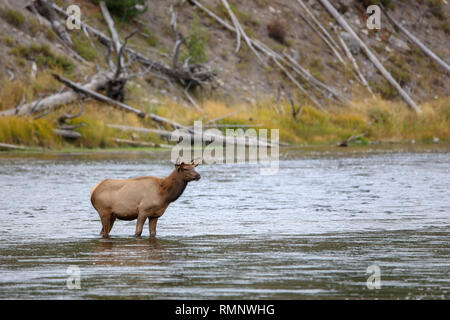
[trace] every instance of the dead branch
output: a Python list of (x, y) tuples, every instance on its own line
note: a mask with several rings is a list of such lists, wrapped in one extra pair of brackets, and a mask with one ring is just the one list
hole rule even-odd
[(75, 131), (71, 130), (57, 129), (53, 129), (54, 133), (64, 138), (69, 139), (77, 139), (82, 137), (83, 136), (79, 133)]
[(66, 120), (74, 119), (82, 115), (83, 111), (84, 113), (85, 106), (84, 101), (79, 112), (74, 114), (69, 114), (73, 110), (73, 106), (70, 110), (69, 113), (65, 113), (65, 114), (60, 116), (58, 119), (58, 123), (59, 129), (65, 130), (67, 131), (76, 129), (82, 127), (86, 125), (85, 123), (81, 123), (73, 125), (68, 124)]
[(384, 67), (377, 58), (357, 35), (346, 21), (328, 0), (319, 0), (322, 4), (341, 26), (345, 30), (350, 34), (356, 39), (367, 56), (377, 68), (380, 72), (397, 90), (402, 97), (407, 103), (410, 107), (418, 113), (422, 113), (420, 108), (403, 89), (392, 76)]
[(151, 142), (147, 142), (131, 140), (115, 138), (112, 139), (117, 143), (121, 144), (125, 144), (138, 147), (151, 147), (168, 148), (172, 148), (173, 146), (165, 144), (159, 144)]
[[(241, 34), (248, 46), (256, 56), (261, 63), (264, 64), (263, 60), (259, 54), (255, 49), (253, 46), (252, 42), (242, 27), (237, 18), (234, 14), (229, 5), (227, 0), (221, 0), (223, 5), (224, 5), (229, 14), (232, 21), (235, 27), (234, 29), (237, 34), (238, 40), (239, 40), (238, 44), (240, 45), (240, 38)], [(239, 47), (236, 47), (236, 53), (239, 49)]]
[(184, 89), (184, 93), (187, 98), (195, 108), (196, 110), (200, 110), (201, 108), (199, 106), (195, 101), (189, 94), (188, 89), (189, 91), (189, 86), (188, 86)]
[(263, 124), (217, 124), (213, 125), (206, 125), (202, 127), (204, 128), (251, 128), (262, 127), (265, 125)]
[(94, 91), (90, 90), (63, 77), (56, 74), (52, 74), (56, 79), (71, 88), (75, 92), (87, 95), (99, 101), (107, 103), (123, 111), (130, 112), (136, 114), (139, 118), (144, 118), (148, 117), (156, 122), (169, 125), (176, 129), (184, 129), (188, 130), (188, 128), (174, 121), (159, 116), (152, 113), (146, 113), (143, 111), (134, 108), (126, 104), (112, 99), (108, 97)]
[(228, 114), (212, 119), (208, 121), (207, 120), (207, 124), (212, 123), (216, 123), (214, 122), (219, 121), (229, 117), (238, 113), (240, 111), (236, 111), (232, 112)]
[(282, 83), (280, 82), (277, 87), (277, 92), (274, 104), (273, 103), (273, 107), (279, 116), (281, 114), (279, 109), (278, 106), (281, 97), (281, 93)]
[(299, 4), (312, 20), (318, 27), (317, 27), (311, 22), (309, 20), (301, 11), (300, 14), (304, 21), (310, 26), (312, 30), (318, 34), (320, 38), (324, 41), (341, 63), (345, 66), (346, 64), (344, 60), (340, 54), (338, 50), (338, 46), (337, 44), (328, 32), (322, 25), (314, 15), (302, 1), (303, 0), (296, 0)]
[(8, 144), (4, 143), (0, 143), (0, 149), (15, 150), (27, 150), (32, 149), (32, 148), (24, 146), (18, 145)]
[[(128, 65), (124, 65), (123, 59), (124, 49), (126, 49), (127, 43), (129, 39), (139, 31), (140, 30), (134, 30), (125, 37), (124, 42), (121, 46), (116, 58), (117, 67), (115, 75), (115, 79), (117, 79), (123, 74), (127, 75), (128, 73), (126, 69)], [(131, 58), (130, 61), (132, 61)]]
[(362, 84), (367, 88), (371, 95), (375, 98), (375, 96), (372, 90), (371, 89), (369, 84), (366, 79), (364, 75), (359, 68), (357, 63), (353, 55), (345, 42), (342, 38), (343, 37), (339, 36), (339, 39), (342, 46), (349, 60), (351, 61), (354, 68)]
[(273, 60), (277, 65), (285, 74), (297, 87), (301, 92), (311, 100), (314, 104), (320, 108), (320, 109), (325, 111), (324, 107), (311, 95), (308, 92), (286, 69), (277, 59), (273, 59)]
[[(51, 112), (57, 108), (70, 103), (80, 98), (79, 94), (76, 92), (71, 90), (66, 92), (58, 93), (54, 94), (42, 99), (37, 100), (27, 104), (17, 106), (17, 107), (5, 110), (0, 112), (0, 116), (23, 115), (31, 115), (36, 114), (42, 112)], [(112, 75), (108, 75), (104, 73), (96, 73), (87, 84), (78, 85), (87, 90), (96, 91), (102, 88), (104, 88)]]
[[(178, 63), (179, 50), (180, 50), (182, 44), (186, 45), (186, 41), (184, 37), (177, 28), (177, 13), (174, 11), (173, 6), (170, 6), (171, 20), (170, 24), (175, 35), (175, 41), (172, 60), (172, 77), (176, 79), (185, 89), (185, 95), (187, 90), (194, 89), (198, 86), (204, 85), (208, 81), (210, 81), (214, 78), (215, 74), (202, 64), (189, 64), (190, 56), (185, 60), (182, 66)], [(199, 107), (187, 93), (188, 100), (197, 108)]]
[(317, 88), (322, 92), (324, 91), (322, 90), (327, 91), (329, 96), (334, 97), (341, 102), (346, 102), (346, 99), (341, 95), (334, 89), (328, 86), (313, 76), (312, 76), (308, 70), (304, 68), (291, 56), (284, 52), (283, 54), (292, 65), (292, 68), (299, 74), (304, 78), (311, 84)]
[[(202, 143), (213, 140), (224, 145), (229, 144), (233, 144), (249, 146), (271, 147), (272, 145), (268, 141), (264, 141), (260, 139), (236, 137), (213, 134), (209, 133), (205, 131), (200, 134), (193, 132), (187, 132), (186, 130), (185, 134), (191, 138), (191, 142), (193, 143), (196, 141)], [(136, 127), (127, 126), (123, 125), (109, 124), (106, 126), (113, 128), (124, 131), (133, 131), (143, 133), (154, 133), (159, 135), (164, 138), (168, 139), (172, 138), (174, 133), (170, 131), (155, 129)]]
[(394, 26), (395, 27), (403, 33), (404, 33), (407, 38), (416, 45), (427, 55), (446, 70), (447, 73), (450, 73), (450, 66), (433, 52), (430, 49), (426, 47), (424, 43), (422, 42), (405, 28), (399, 23), (393, 19), (383, 7), (380, 2), (380, 4), (384, 13), (388, 19)]
[[(262, 52), (271, 59), (288, 78), (298, 87), (301, 92), (305, 94), (306, 91), (298, 82), (280, 62), (284, 63), (287, 67), (293, 70), (298, 76), (304, 77), (303, 73), (299, 73), (297, 68), (294, 67), (292, 63), (271, 49), (266, 45), (260, 41), (254, 39), (248, 38), (249, 42), (251, 43), (254, 48)], [(210, 16), (218, 22), (228, 30), (232, 32), (237, 32), (236, 28), (231, 25), (216, 15), (210, 10), (204, 6), (197, 0), (190, 0), (190, 2)], [(322, 105), (314, 98), (309, 99), (320, 108), (323, 109)], [(310, 93), (305, 95), (311, 97)]]
[(361, 138), (365, 136), (365, 134), (360, 134), (358, 135), (353, 135), (348, 138), (344, 140), (336, 146), (340, 147), (348, 147), (349, 143), (354, 140)]
[[(125, 99), (125, 87), (126, 83), (130, 78), (127, 68), (128, 67), (125, 63), (124, 54), (128, 40), (139, 31), (135, 30), (126, 36), (123, 44), (121, 44), (119, 35), (115, 28), (114, 22), (104, 1), (100, 1), (100, 9), (107, 24), (112, 39), (108, 46), (106, 57), (110, 70), (114, 75), (108, 82), (106, 86), (106, 95), (111, 98), (123, 102)], [(113, 64), (110, 59), (111, 49), (114, 52), (116, 60), (116, 65)]]
[[(197, 85), (206, 83), (212, 81), (215, 76), (214, 72), (203, 66), (195, 65), (191, 66), (190, 72), (183, 70), (175, 70), (161, 63), (153, 61), (144, 55), (127, 46), (124, 49), (124, 53), (128, 54), (128, 58), (137, 62), (152, 71), (166, 76), (185, 86), (187, 83), (192, 82)], [(95, 37), (103, 45), (112, 50), (112, 39), (99, 30), (81, 21), (81, 27)], [(69, 17), (65, 11), (57, 5), (53, 4), (53, 7), (58, 14), (65, 18)]]
[(72, 42), (70, 36), (65, 28), (65, 24), (60, 21), (55, 11), (54, 6), (53, 0), (33, 0), (25, 7), (29, 10), (34, 13), (38, 13), (49, 21), (53, 30), (62, 41), (67, 44), (72, 45)]
[[(104, 1), (100, 1), (99, 5), (103, 16), (107, 24), (111, 36), (113, 48), (116, 55), (120, 60), (124, 58), (118, 56), (121, 49), (120, 39), (118, 34), (115, 28), (115, 24)], [(122, 61), (121, 61), (117, 63), (119, 67), (124, 62)]]
[(298, 121), (297, 116), (301, 112), (302, 108), (301, 104), (300, 106), (299, 104), (298, 109), (295, 105), (294, 100), (290, 91), (285, 89), (283, 85), (283, 88), (285, 91), (287, 95), (291, 105), (291, 112), (293, 117), (295, 121)]

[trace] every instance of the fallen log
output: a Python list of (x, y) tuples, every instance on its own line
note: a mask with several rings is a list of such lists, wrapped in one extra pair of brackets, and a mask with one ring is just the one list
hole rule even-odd
[[(228, 144), (232, 144), (243, 145), (247, 147), (251, 146), (270, 147), (273, 145), (266, 141), (259, 139), (249, 139), (238, 137), (227, 136), (212, 134), (209, 132), (202, 132), (202, 134), (188, 132), (187, 130), (183, 133), (191, 138), (191, 143), (203, 143), (212, 139), (216, 142), (220, 143), (224, 145)], [(113, 128), (124, 131), (133, 131), (141, 133), (153, 133), (157, 134), (166, 139), (170, 140), (181, 132), (173, 132), (165, 130), (145, 128), (139, 127), (134, 127), (123, 125), (111, 124), (107, 124), (108, 127)]]
[(362, 84), (367, 88), (371, 95), (375, 98), (375, 96), (372, 90), (371, 89), (369, 84), (366, 79), (364, 75), (359, 68), (357, 63), (356, 60), (345, 42), (342, 38), (343, 37), (339, 36), (339, 39), (342, 46), (349, 60), (351, 61), (354, 68)]
[(107, 103), (123, 111), (130, 112), (135, 114), (142, 119), (147, 117), (158, 123), (167, 124), (171, 125), (174, 129), (185, 129), (189, 131), (188, 128), (176, 122), (154, 114), (152, 113), (145, 113), (145, 112), (132, 107), (126, 104), (112, 99), (108, 97), (94, 91), (90, 90), (63, 77), (56, 74), (52, 74), (56, 79), (69, 87), (76, 92), (89, 96), (99, 101)]
[[(298, 72), (298, 69), (293, 66), (292, 63), (271, 49), (266, 45), (260, 41), (250, 38), (248, 38), (253, 47), (267, 55), (271, 59), (280, 67), (280, 61), (290, 68), (298, 75), (304, 79), (309, 83), (311, 78), (306, 78), (303, 73)], [(211, 17), (228, 30), (235, 33), (239, 31), (235, 28), (227, 22), (215, 14), (209, 9), (204, 6), (197, 0), (189, 0), (190, 4), (191, 3)], [(280, 69), (289, 79), (295, 79), (288, 71), (283, 65)], [(335, 92), (329, 92), (331, 96), (335, 96), (337, 98), (342, 102), (345, 102), (345, 99), (343, 98)], [(293, 83), (298, 87), (298, 80)], [(328, 89), (329, 86), (323, 85), (323, 87)], [(319, 108), (323, 108), (319, 103)], [(298, 88), (302, 91), (303, 93), (302, 89)]]
[(298, 72), (296, 73), (302, 74), (304, 78), (306, 78), (310, 84), (311, 84), (317, 88), (322, 92), (326, 91), (328, 94), (342, 102), (346, 102), (345, 98), (340, 95), (335, 89), (330, 87), (323, 83), (313, 76), (311, 75), (309, 71), (304, 68), (292, 57), (285, 53), (284, 54), (284, 58), (285, 56), (288, 60), (288, 61), (292, 63), (292, 68)]
[(77, 139), (82, 137), (83, 136), (79, 133), (75, 131), (71, 130), (57, 129), (53, 129), (54, 133), (64, 138), (71, 139)]
[[(197, 85), (200, 85), (215, 78), (215, 73), (201, 65), (189, 65), (188, 68), (182, 68), (174, 69), (162, 63), (153, 61), (144, 55), (126, 46), (123, 51), (127, 54), (129, 58), (134, 60), (150, 70), (157, 73), (163, 74), (168, 77), (175, 80), (185, 86), (189, 83), (192, 83), (192, 88)], [(109, 48), (113, 45), (113, 40), (109, 37), (99, 30), (89, 25), (82, 21), (80, 21), (80, 26), (86, 33), (90, 33), (96, 37), (101, 44)], [(53, 4), (53, 7), (58, 14), (66, 19), (70, 16), (64, 10), (55, 4)]]
[[(119, 36), (115, 28), (115, 24), (108, 10), (104, 1), (100, 1), (99, 5), (104, 18), (106, 22), (111, 35), (112, 43), (115, 53), (118, 55), (122, 47), (121, 43), (120, 42)], [(119, 66), (123, 65), (124, 61), (122, 56), (118, 56), (118, 60), (117, 64), (119, 69)]]
[(324, 41), (341, 63), (345, 66), (346, 64), (344, 60), (340, 54), (338, 50), (338, 46), (337, 44), (328, 32), (322, 25), (314, 15), (302, 1), (303, 0), (296, 0), (299, 4), (312, 20), (318, 27), (318, 28), (311, 22), (307, 18), (304, 14), (300, 13), (303, 19), (310, 26), (312, 30), (318, 34), (320, 38)]
[[(36, 114), (42, 112), (49, 112), (54, 110), (57, 108), (70, 103), (80, 98), (79, 94), (75, 91), (70, 90), (62, 93), (57, 93), (30, 103), (17, 106), (17, 107), (5, 110), (0, 112), (0, 116), (23, 115), (29, 115)], [(106, 86), (107, 82), (109, 81), (108, 77), (113, 75), (102, 73), (96, 73), (87, 84), (79, 85), (79, 86), (86, 90), (96, 91)]]
[(61, 40), (70, 45), (72, 45), (72, 42), (70, 36), (65, 28), (65, 24), (61, 21), (60, 22), (55, 12), (53, 0), (32, 0), (27, 6), (28, 9), (34, 13), (39, 13), (43, 17), (47, 19), (51, 25), (52, 29)]
[(173, 146), (165, 144), (159, 144), (151, 142), (147, 142), (124, 139), (114, 138), (112, 139), (117, 143), (121, 144), (125, 144), (138, 147), (151, 147), (168, 148), (172, 148)]
[(29, 147), (18, 145), (8, 144), (4, 143), (0, 143), (0, 149), (15, 150), (27, 150), (34, 149)]
[(367, 46), (358, 36), (351, 27), (346, 21), (328, 0), (319, 0), (321, 3), (341, 26), (341, 27), (355, 38), (358, 42), (368, 58), (377, 68), (380, 72), (396, 89), (401, 96), (414, 111), (421, 114), (421, 109), (403, 89), (392, 76), (384, 67), (378, 59), (371, 51)]
[(446, 70), (447, 73), (450, 73), (450, 66), (432, 51), (426, 47), (424, 43), (422, 42), (405, 28), (399, 23), (392, 18), (384, 8), (383, 7), (383, 12), (387, 17), (390, 22), (399, 30), (406, 35), (406, 36), (410, 41), (416, 45), (427, 55)]
[(353, 135), (351, 136), (347, 139), (344, 140), (340, 143), (336, 145), (339, 147), (348, 147), (348, 146), (351, 141), (359, 139), (365, 136), (365, 134), (361, 134), (357, 135)]
[(242, 36), (250, 49), (251, 49), (256, 56), (260, 62), (264, 64), (264, 62), (261, 57), (258, 53), (253, 46), (252, 42), (249, 38), (239, 22), (239, 21), (231, 9), (229, 5), (227, 0), (221, 0), (229, 15), (235, 27), (235, 32), (237, 33), (238, 41), (238, 46), (236, 49), (236, 54), (239, 49), (240, 41), (240, 37)]

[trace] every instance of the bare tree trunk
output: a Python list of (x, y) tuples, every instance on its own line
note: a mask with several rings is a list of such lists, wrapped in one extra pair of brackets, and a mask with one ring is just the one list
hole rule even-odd
[(340, 54), (338, 50), (338, 46), (337, 44), (328, 32), (322, 25), (314, 15), (302, 1), (303, 0), (297, 0), (297, 1), (302, 8), (306, 11), (308, 15), (318, 27), (321, 30), (318, 30), (302, 13), (301, 15), (302, 17), (313, 30), (313, 31), (317, 33), (322, 40), (327, 44), (338, 59), (345, 67), (346, 64), (344, 60)]
[(47, 19), (51, 23), (52, 28), (59, 37), (67, 44), (72, 45), (71, 39), (67, 31), (66, 31), (64, 23), (59, 20), (57, 15), (53, 7), (54, 5), (53, 0), (34, 0), (28, 5), (33, 7), (39, 14)]
[[(249, 146), (271, 147), (273, 145), (267, 141), (260, 139), (255, 138), (253, 139), (249, 138), (247, 139), (239, 137), (234, 137), (221, 135), (211, 134), (204, 132), (200, 134), (192, 132), (193, 133), (186, 132), (186, 134), (190, 135), (192, 144), (195, 141), (203, 142), (208, 141), (213, 138), (215, 142), (221, 143), (225, 145), (226, 143), (233, 144)], [(173, 136), (173, 132), (165, 130), (145, 128), (139, 127), (134, 127), (122, 125), (113, 124), (109, 124), (106, 126), (113, 128), (124, 131), (133, 131), (143, 133), (155, 133), (159, 135), (164, 138), (169, 139)]]
[(117, 143), (121, 144), (125, 144), (133, 146), (142, 147), (153, 147), (168, 148), (172, 148), (173, 146), (165, 144), (159, 144), (151, 142), (147, 142), (139, 141), (124, 139), (114, 138), (113, 140)]
[(425, 46), (422, 42), (406, 29), (396, 21), (388, 14), (386, 10), (382, 10), (388, 18), (395, 27), (405, 34), (408, 39), (415, 44), (427, 55), (446, 70), (447, 73), (450, 73), (450, 66), (433, 52)]
[(167, 124), (171, 125), (174, 129), (185, 129), (190, 131), (188, 128), (176, 122), (154, 114), (152, 113), (146, 113), (143, 111), (136, 109), (121, 102), (112, 99), (108, 97), (94, 91), (88, 89), (58, 75), (54, 74), (53, 75), (56, 79), (61, 82), (68, 86), (76, 92), (84, 94), (89, 96), (99, 101), (107, 103), (112, 105), (119, 109), (124, 111), (133, 113), (137, 115), (138, 117), (143, 118), (147, 117), (158, 123)]
[[(123, 51), (127, 54), (129, 58), (136, 61), (150, 70), (157, 73), (162, 74), (183, 84), (191, 82), (195, 84), (199, 84), (212, 81), (215, 75), (213, 72), (205, 68), (201, 65), (195, 65), (190, 68), (193, 70), (174, 70), (166, 65), (152, 60), (140, 53), (126, 46)], [(108, 48), (112, 46), (112, 39), (99, 30), (81, 21), (81, 28), (87, 33), (93, 34), (98, 40), (102, 44)], [(65, 11), (57, 5), (53, 4), (53, 7), (58, 14), (65, 18), (69, 17)]]
[(19, 145), (15, 145), (3, 143), (0, 143), (0, 149), (15, 150), (27, 150), (34, 149), (29, 147)]
[[(294, 79), (293, 83), (303, 92), (302, 87), (298, 82), (280, 62), (282, 62), (287, 66), (292, 69), (295, 73), (303, 78), (307, 81), (311, 83), (312, 76), (307, 77), (303, 74), (289, 61), (282, 56), (271, 49), (266, 45), (260, 41), (253, 39), (249, 38), (249, 40), (254, 47), (256, 49), (262, 52), (268, 56), (273, 61), (279, 66), (281, 65), (280, 69), (290, 80)], [(210, 10), (204, 6), (197, 0), (189, 0), (189, 2), (193, 4), (201, 10), (210, 16), (218, 22), (228, 30), (232, 32), (237, 32), (236, 28), (235, 28), (227, 22), (215, 14)], [(330, 96), (338, 98), (341, 102), (346, 100), (344, 99), (333, 90), (329, 92)], [(325, 85), (321, 86), (327, 90), (330, 88)], [(318, 108), (323, 108), (321, 104), (317, 103)], [(317, 100), (313, 98), (314, 99), (310, 99), (316, 104)], [(312, 97), (309, 93), (307, 97)], [(318, 81), (317, 79), (316, 85)]]
[[(57, 108), (70, 103), (80, 98), (79, 94), (76, 92), (71, 90), (62, 93), (58, 93), (47, 97), (40, 100), (34, 101), (30, 103), (0, 112), (0, 116), (25, 115), (31, 115), (36, 114), (42, 112), (46, 112), (54, 110)], [(101, 88), (105, 87), (109, 79), (104, 73), (99, 73), (94, 75), (88, 83), (80, 85), (82, 87), (87, 90), (96, 91)]]
[(344, 50), (347, 56), (352, 63), (353, 66), (358, 75), (361, 82), (368, 90), (372, 96), (372, 97), (376, 97), (375, 96), (373, 92), (370, 87), (370, 86), (365, 77), (359, 68), (357, 63), (350, 50), (345, 42), (342, 38), (343, 37), (339, 36), (339, 39)]
[(402, 97), (412, 109), (414, 109), (417, 113), (421, 113), (421, 109), (402, 88), (392, 76), (384, 67), (374, 54), (370, 50), (365, 44), (358, 36), (353, 30), (350, 26), (328, 0), (319, 0), (322, 4), (341, 26), (344, 29), (356, 39), (363, 50), (367, 56), (377, 68), (380, 72), (397, 90)]

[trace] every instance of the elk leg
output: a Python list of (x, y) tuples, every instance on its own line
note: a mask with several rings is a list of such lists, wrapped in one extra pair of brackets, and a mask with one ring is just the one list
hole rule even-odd
[(107, 238), (109, 237), (110, 227), (111, 214), (109, 213), (102, 213), (104, 214), (100, 214), (101, 221), (103, 226), (102, 231), (103, 229), (103, 235), (102, 233), (103, 238)]
[(137, 220), (135, 236), (137, 237), (141, 236), (144, 224), (147, 217), (142, 214), (139, 214)]
[(114, 214), (111, 214), (110, 218), (110, 222), (108, 234), (110, 232), (114, 224), (116, 218)]
[(156, 227), (158, 219), (159, 218), (149, 218), (149, 229), (150, 237), (155, 237), (156, 235)]

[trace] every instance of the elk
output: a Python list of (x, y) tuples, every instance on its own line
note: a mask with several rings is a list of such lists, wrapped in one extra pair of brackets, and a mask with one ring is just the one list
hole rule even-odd
[(177, 200), (181, 195), (190, 181), (198, 181), (200, 176), (195, 169), (199, 163), (193, 160), (189, 163), (184, 163), (177, 159), (174, 169), (170, 175), (164, 178), (149, 176), (121, 180), (115, 179), (107, 179), (100, 182), (95, 187), (91, 189), (91, 203), (98, 213), (101, 219), (102, 227), (100, 234), (105, 238), (109, 237), (110, 232), (116, 219), (123, 220), (132, 220), (137, 219), (135, 235), (137, 238), (141, 235), (145, 221), (149, 218), (149, 229), (150, 237), (156, 237), (156, 227), (158, 218), (163, 215), (169, 204)]

